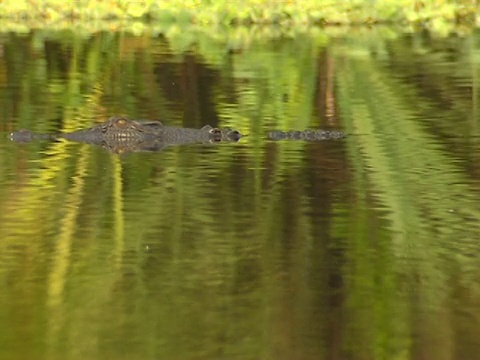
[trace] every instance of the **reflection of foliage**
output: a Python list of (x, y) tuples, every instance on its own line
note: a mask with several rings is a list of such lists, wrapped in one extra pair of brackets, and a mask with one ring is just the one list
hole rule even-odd
[[(393, 71), (402, 73), (402, 81), (411, 82), (420, 77), (426, 80), (417, 85), (419, 91), (411, 97), (412, 101), (417, 100), (420, 94), (422, 101), (418, 102), (417, 111), (418, 115), (425, 118), (424, 123), (429, 129), (449, 143), (451, 151), (461, 154), (462, 158), (477, 157), (475, 142), (467, 140), (470, 135), (479, 136), (480, 132), (477, 120), (478, 106), (477, 102), (478, 86), (478, 74), (479, 52), (474, 48), (474, 38), (461, 39), (457, 38), (437, 39), (433, 48), (431, 48), (431, 37), (427, 34), (414, 34), (394, 43), (390, 47), (391, 56), (397, 59), (390, 66)], [(428, 115), (434, 105), (442, 110), (433, 118)], [(415, 66), (411, 66), (411, 62), (406, 60), (413, 57), (418, 58)], [(452, 49), (448, 52), (437, 51), (444, 48)], [(409, 56), (398, 56), (399, 52)], [(407, 44), (414, 43), (413, 47)]]
[[(411, 346), (404, 336), (410, 332), (419, 332), (427, 343), (442, 343), (449, 341), (451, 326), (462, 326), (441, 318), (445, 304), (453, 300), (451, 294), (445, 291), (450, 285), (449, 270), (438, 271), (448, 265), (456, 268), (456, 280), (468, 287), (476, 286), (468, 274), (478, 272), (478, 249), (471, 253), (480, 231), (477, 220), (480, 212), (476, 198), (470, 189), (468, 176), (460, 172), (449, 153), (422, 122), (424, 118), (417, 115), (418, 109), (429, 106), (429, 118), (436, 110), (441, 115), (442, 109), (434, 110), (434, 103), (425, 97), (419, 102), (419, 94), (413, 86), (399, 83), (385, 69), (381, 71), (372, 56), (365, 53), (356, 58), (343, 53), (337, 57), (337, 77), (339, 107), (346, 127), (352, 133), (359, 134), (349, 145), (350, 155), (356, 165), (359, 190), (369, 195), (370, 201), (384, 213), (383, 220), (388, 222), (390, 231), (375, 235), (378, 255), (370, 254), (372, 233), (358, 231), (350, 256), (353, 261), (349, 270), (353, 275), (350, 282), (350, 305), (353, 316), (351, 326), (352, 345), (367, 342), (380, 345), (387, 353), (407, 354)], [(412, 310), (405, 307), (407, 293), (402, 292), (405, 276), (415, 283), (415, 289), (410, 290), (420, 298)], [(416, 316), (416, 312), (428, 312), (425, 307), (434, 307), (421, 328), (407, 320)], [(376, 321), (368, 323), (370, 332), (358, 328), (358, 323), (364, 324), (373, 317)], [(357, 340), (361, 333), (375, 337), (361, 341)], [(430, 349), (428, 357), (436, 358), (438, 349)], [(424, 327), (445, 329), (437, 332), (426, 331)], [(426, 57), (424, 66), (432, 66), (432, 58)], [(378, 352), (379, 348), (372, 347), (367, 358)], [(359, 225), (365, 223), (365, 219), (358, 218)], [(393, 62), (398, 62), (399, 52)], [(405, 58), (412, 62), (412, 55)]]
[[(26, 345), (23, 355), (34, 358), (43, 351), (72, 358), (98, 358), (108, 352), (115, 358), (130, 352), (142, 358), (154, 358), (161, 354), (168, 358), (210, 358), (225, 354), (241, 354), (243, 358), (258, 358), (269, 342), (279, 342), (293, 335), (280, 329), (285, 316), (312, 334), (311, 338), (297, 340), (301, 345), (286, 349), (320, 347), (313, 336), (322, 326), (310, 327), (301, 309), (316, 306), (307, 291), (315, 282), (304, 268), (285, 278), (282, 261), (293, 268), (316, 262), (309, 250), (314, 241), (328, 238), (327, 227), (317, 225), (295, 206), (322, 195), (322, 209), (330, 210), (332, 199), (328, 193), (335, 182), (317, 188), (319, 195), (301, 187), (305, 179), (300, 169), (308, 166), (308, 159), (299, 151), (304, 148), (321, 154), (325, 148), (296, 143), (267, 145), (257, 136), (273, 126), (295, 128), (318, 124), (313, 107), (317, 81), (316, 55), (322, 42), (305, 37), (298, 46), (292, 39), (282, 45), (282, 59), (274, 58), (275, 49), (254, 42), (251, 49), (235, 45), (234, 55), (223, 46), (201, 37), (201, 57), (214, 60), (206, 66), (192, 50), (189, 37), (172, 37), (172, 44), (158, 38), (103, 34), (83, 39), (64, 34), (33, 32), (31, 37), (12, 36), (5, 44), (0, 70), (10, 76), (1, 78), (0, 97), (8, 109), (0, 114), (2, 128), (28, 128), (40, 132), (67, 131), (86, 127), (113, 114), (124, 113), (137, 118), (160, 118), (168, 124), (199, 126), (208, 123), (235, 127), (252, 135), (242, 144), (173, 148), (157, 154), (133, 154), (123, 159), (86, 145), (62, 143), (7, 146), (8, 151), (0, 151), (3, 162), (18, 177), (14, 185), (5, 180), (0, 205), (2, 224), (12, 224), (1, 229), (0, 278), (4, 282), (12, 275), (21, 286), (8, 289), (6, 297), (0, 298), (0, 318), (26, 310), (33, 326), (20, 331), (22, 338), (39, 339), (31, 334), (41, 328), (46, 350)], [(272, 333), (257, 325), (261, 318), (278, 323)], [(36, 287), (27, 289), (28, 296), (20, 296), (30, 277), (38, 278)], [(288, 300), (290, 290), (282, 289), (284, 282), (299, 290), (296, 299)], [(2, 342), (0, 357), (8, 357), (12, 350)], [(262, 65), (249, 70), (249, 60)], [(283, 177), (288, 180), (288, 187), (276, 182)], [(279, 213), (285, 225), (277, 227)], [(12, 272), (11, 267), (24, 269), (21, 273)], [(7, 251), (13, 246), (22, 253)], [(255, 108), (262, 116), (252, 116)], [(310, 229), (318, 230), (315, 239)], [(21, 297), (16, 304), (11, 297)], [(182, 50), (172, 54), (170, 48)], [(289, 219), (297, 225), (287, 226)], [(322, 173), (313, 177), (329, 177)]]
[[(472, 218), (478, 218), (478, 208), (467, 184), (469, 175), (452, 162), (435, 130), (420, 121), (410, 103), (419, 94), (411, 84), (402, 84), (382, 66), (400, 41), (369, 41), (365, 38), (330, 40), (321, 33), (266, 43), (247, 31), (237, 38), (207, 37), (204, 33), (182, 34), (180, 26), (160, 37), (105, 33), (83, 38), (64, 33), (33, 32), (27, 36), (10, 35), (4, 38), (4, 56), (0, 60), (1, 129), (24, 127), (39, 131), (69, 130), (86, 127), (118, 112), (137, 118), (160, 118), (168, 124), (198, 126), (206, 124), (235, 127), (251, 135), (238, 144), (171, 148), (161, 153), (118, 157), (89, 146), (65, 143), (0, 146), (0, 158), (5, 167), (0, 176), (0, 280), (4, 286), (0, 300), (0, 358), (16, 353), (19, 358), (59, 357), (70, 358), (243, 358), (341, 358), (343, 353), (355, 352), (359, 358), (408, 358), (413, 331), (428, 339), (448, 340), (447, 330), (433, 334), (417, 324), (416, 312), (430, 314), (430, 303), (440, 310), (426, 321), (435, 328), (449, 329), (440, 315), (449, 299), (448, 280), (457, 283), (460, 300), (463, 287), (470, 289), (478, 271), (474, 236), (479, 232)], [(338, 127), (339, 115), (352, 136), (344, 142), (309, 144), (299, 142), (267, 143), (260, 137), (271, 128)], [(463, 96), (453, 96), (454, 109), (465, 108), (470, 103)], [(448, 96), (444, 80), (438, 76), (438, 87)], [(22, 351), (11, 347), (21, 340), (25, 345)], [(352, 180), (346, 166), (347, 155), (352, 165)], [(321, 110), (327, 97), (329, 118)], [(435, 58), (425, 57), (425, 63), (434, 63)], [(396, 62), (404, 51), (396, 52)]]

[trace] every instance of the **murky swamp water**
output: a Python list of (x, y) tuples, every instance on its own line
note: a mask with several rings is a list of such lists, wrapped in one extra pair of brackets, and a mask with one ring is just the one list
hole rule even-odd
[[(248, 36), (212, 37), (198, 33), (171, 31), (164, 34), (45, 32), (0, 35), (0, 358), (10, 359), (478, 359), (480, 352), (480, 123), (479, 119), (480, 41), (478, 34), (437, 38), (424, 34), (408, 34), (371, 30), (336, 36), (317, 33), (280, 38)], [(44, 133), (84, 129), (119, 114), (138, 119), (158, 119), (169, 125), (199, 128), (205, 125), (234, 128), (249, 135), (237, 143), (202, 144), (165, 147), (162, 151), (113, 153), (104, 148), (64, 141), (17, 144), (8, 139), (9, 132), (22, 128)], [(335, 129), (349, 133), (344, 140), (314, 142), (266, 140), (268, 130)]]

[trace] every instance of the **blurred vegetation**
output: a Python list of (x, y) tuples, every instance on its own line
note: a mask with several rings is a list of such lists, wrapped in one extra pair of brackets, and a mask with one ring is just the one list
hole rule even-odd
[[(444, 353), (467, 359), (478, 355), (479, 320), (476, 316), (479, 300), (478, 194), (480, 190), (477, 74), (480, 62), (477, 37), (432, 38), (429, 33), (399, 34), (384, 28), (358, 31), (347, 36), (329, 36), (320, 31), (283, 37), (258, 36), (255, 29), (240, 28), (234, 35), (185, 31), (176, 24), (161, 32), (111, 32), (33, 31), (0, 35), (0, 128), (4, 133), (21, 127), (40, 132), (66, 131), (87, 127), (118, 113), (137, 118), (160, 119), (169, 124), (196, 127), (206, 124), (235, 127), (250, 136), (240, 143), (227, 146), (169, 148), (161, 153), (117, 156), (95, 147), (67, 142), (20, 144), (0, 141), (0, 284), (0, 358), (140, 359), (239, 358), (245, 359), (392, 358), (443, 358)], [(345, 141), (313, 144), (299, 142), (269, 143), (262, 138), (268, 129), (300, 129), (308, 127), (343, 128), (351, 134)]]
[(115, 19), (189, 23), (205, 25), (210, 24), (235, 25), (242, 24), (275, 24), (284, 26), (299, 25), (307, 25), (397, 23), (416, 23), (431, 24), (435, 27), (442, 27), (446, 23), (468, 22), (474, 24), (478, 14), (478, 0), (343, 0), (339, 1), (325, 0), (299, 0), (283, 1), (249, 0), (239, 1), (217, 0), (191, 0), (173, 1), (151, 0), (81, 0), (73, 1), (51, 0), (2, 0), (0, 4), (0, 17), (21, 21), (38, 20), (42, 19), (50, 23), (77, 20), (111, 20)]
[[(356, 245), (351, 254), (357, 275), (350, 279), (349, 301), (353, 319), (353, 334), (366, 338), (355, 343), (371, 342), (370, 354), (376, 354), (381, 349), (380, 359), (396, 353), (399, 358), (418, 358), (410, 339), (404, 336), (412, 331), (421, 331), (427, 357), (439, 358), (447, 351), (447, 347), (436, 347), (429, 345), (451, 342), (451, 332), (466, 331), (468, 347), (474, 346), (473, 333), (480, 329), (479, 321), (468, 330), (463, 322), (449, 321), (445, 304), (454, 301), (466, 301), (464, 306), (471, 307), (470, 300), (458, 300), (459, 294), (452, 293), (449, 288), (459, 286), (475, 290), (479, 284), (474, 274), (478, 274), (478, 249), (472, 242), (480, 232), (479, 216), (480, 210), (474, 200), (479, 189), (478, 166), (479, 135), (476, 97), (478, 81), (472, 81), (480, 63), (472, 58), (477, 51), (472, 45), (473, 39), (457, 42), (452, 39), (431, 43), (429, 36), (414, 34), (381, 49), (377, 47), (375, 54), (364, 52), (355, 56), (344, 50), (336, 52), (337, 67), (336, 80), (339, 111), (348, 131), (359, 135), (349, 141), (349, 154), (356, 167), (358, 192), (370, 193), (370, 200), (389, 224), (390, 231), (377, 237), (378, 247), (385, 250), (381, 259), (370, 256), (371, 238), (364, 232), (358, 232)], [(389, 312), (394, 318), (381, 318), (369, 325), (376, 329), (365, 335), (355, 325)], [(382, 279), (377, 282), (378, 271), (382, 271)], [(470, 356), (467, 351), (454, 357)], [(381, 67), (376, 59), (385, 57)], [(438, 312), (429, 313), (428, 308), (436, 308)], [(419, 312), (428, 313), (424, 317), (418, 316)], [(366, 136), (366, 134), (381, 134), (381, 136)], [(476, 253), (470, 259), (470, 249)], [(452, 271), (437, 271), (449, 267)], [(356, 43), (359, 48), (368, 45)], [(438, 329), (430, 332), (424, 328)], [(404, 298), (394, 300), (395, 295)], [(400, 286), (404, 291), (396, 292)], [(372, 299), (371, 293), (378, 295)], [(381, 347), (372, 346), (381, 343)]]

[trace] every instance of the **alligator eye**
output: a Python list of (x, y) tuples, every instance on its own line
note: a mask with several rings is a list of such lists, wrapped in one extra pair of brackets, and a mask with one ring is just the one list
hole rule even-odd
[(213, 135), (217, 135), (221, 134), (221, 130), (217, 128), (213, 128), (209, 130), (209, 133)]
[(115, 125), (118, 127), (125, 127), (127, 124), (127, 120), (123, 118), (120, 118), (116, 120)]

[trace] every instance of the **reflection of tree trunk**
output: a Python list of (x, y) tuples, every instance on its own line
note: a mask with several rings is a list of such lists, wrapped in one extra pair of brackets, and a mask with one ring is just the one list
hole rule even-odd
[(327, 74), (326, 97), (325, 95), (326, 110), (325, 114), (327, 121), (331, 124), (335, 123), (335, 117), (336, 113), (335, 108), (334, 82), (335, 62), (333, 57), (327, 55)]
[(334, 58), (329, 55), (327, 50), (323, 50), (318, 56), (318, 83), (316, 100), (317, 98), (317, 112), (321, 119), (325, 118), (328, 125), (336, 125), (336, 113), (334, 87), (334, 77), (335, 65)]
[(203, 69), (199, 69), (200, 65), (193, 56), (186, 56), (183, 63), (181, 64), (180, 83), (184, 106), (183, 105), (184, 113), (184, 123), (191, 124), (191, 123), (196, 124), (201, 120), (201, 107), (202, 105), (199, 97), (201, 96), (199, 89), (200, 83), (200, 75)]
[(277, 190), (277, 203), (275, 207), (275, 217), (277, 221), (274, 226), (272, 236), (275, 240), (273, 262), (269, 262), (273, 295), (272, 310), (272, 328), (270, 341), (272, 345), (272, 352), (269, 357), (280, 360), (299, 359), (310, 359), (309, 354), (315, 354), (315, 358), (323, 352), (318, 350), (323, 347), (322, 332), (314, 330), (323, 328), (323, 322), (318, 317), (311, 317), (305, 318), (305, 314), (321, 314), (321, 311), (309, 311), (312, 309), (317, 310), (317, 304), (312, 299), (318, 288), (325, 282), (321, 281), (313, 285), (310, 282), (309, 270), (305, 268), (310, 262), (310, 236), (305, 236), (305, 228), (302, 220), (304, 191), (303, 181), (301, 172), (293, 171), (286, 175)]
[[(345, 189), (345, 183), (351, 183), (351, 174), (348, 169), (345, 151), (338, 148), (336, 144), (328, 142), (323, 144), (318, 144), (310, 148), (307, 156), (309, 165), (305, 170), (307, 178), (306, 183), (311, 185), (307, 190), (307, 194), (310, 199), (311, 219), (313, 237), (317, 242), (312, 257), (317, 260), (314, 267), (318, 281), (323, 282), (320, 289), (317, 284), (318, 298), (313, 300), (316, 306), (323, 309), (321, 312), (323, 317), (315, 320), (324, 322), (320, 330), (324, 346), (325, 359), (341, 359), (345, 339), (344, 318), (346, 293), (343, 268), (345, 261), (345, 244), (332, 237), (333, 206), (335, 202), (348, 203), (350, 200), (334, 200), (334, 194), (343, 198), (348, 198), (353, 195), (348, 193), (339, 194), (338, 189)], [(329, 55), (328, 50), (324, 50), (318, 56), (317, 102), (316, 111), (320, 123), (335, 127), (339, 125), (337, 120), (335, 89), (335, 59)]]
[[(272, 270), (274, 286), (276, 290), (272, 324), (273, 357), (277, 359), (314, 359), (323, 354), (325, 359), (341, 359), (343, 355), (345, 337), (344, 322), (346, 287), (344, 278), (345, 250), (345, 243), (333, 237), (332, 230), (335, 226), (332, 222), (336, 218), (333, 214), (336, 202), (348, 203), (351, 193), (340, 193), (339, 189), (345, 189), (345, 182), (351, 182), (344, 152), (339, 149), (340, 143), (325, 142), (313, 144), (306, 149), (305, 160), (301, 169), (292, 168), (282, 175), (282, 181), (273, 186), (280, 200), (275, 209), (276, 224), (274, 228), (276, 266)], [(272, 150), (271, 159), (276, 154)], [(339, 195), (344, 201), (336, 199)], [(265, 183), (270, 184), (267, 178)]]
[[(216, 85), (216, 79), (219, 77), (217, 71), (211, 69), (200, 62), (198, 58), (192, 55), (186, 55), (180, 64), (168, 62), (155, 64), (156, 81), (168, 100), (177, 107), (175, 110), (183, 113), (183, 122), (181, 125), (188, 127), (198, 127), (207, 123), (213, 126), (218, 125), (218, 117), (215, 106), (214, 101), (213, 89)], [(168, 122), (169, 118), (164, 120)]]
[(324, 99), (326, 99), (327, 83), (326, 75), (327, 73), (327, 69), (328, 65), (326, 60), (327, 54), (326, 55), (327, 50), (322, 50), (318, 55), (318, 65), (317, 76), (318, 76), (317, 83), (317, 87), (315, 96), (316, 102), (316, 106), (315, 111), (317, 116), (322, 120), (326, 113), (326, 103)]
[[(346, 294), (343, 267), (345, 261), (345, 243), (339, 242), (339, 238), (333, 238), (332, 231), (334, 218), (333, 211), (335, 201), (343, 203), (348, 201), (336, 200), (334, 194), (338, 194), (338, 188), (345, 188), (345, 183), (350, 181), (344, 156), (341, 151), (330, 151), (332, 143), (312, 147), (308, 157), (309, 168), (305, 170), (308, 176), (307, 183), (312, 185), (306, 192), (310, 200), (312, 237), (316, 242), (313, 258), (318, 259), (314, 268), (318, 278), (323, 282), (322, 290), (318, 293), (319, 297), (315, 300), (316, 305), (323, 307), (323, 338), (325, 346), (324, 351), (327, 359), (342, 359), (342, 347), (344, 339), (343, 326), (344, 321), (343, 317)], [(333, 173), (332, 169), (340, 169)], [(327, 173), (324, 169), (329, 169)]]

